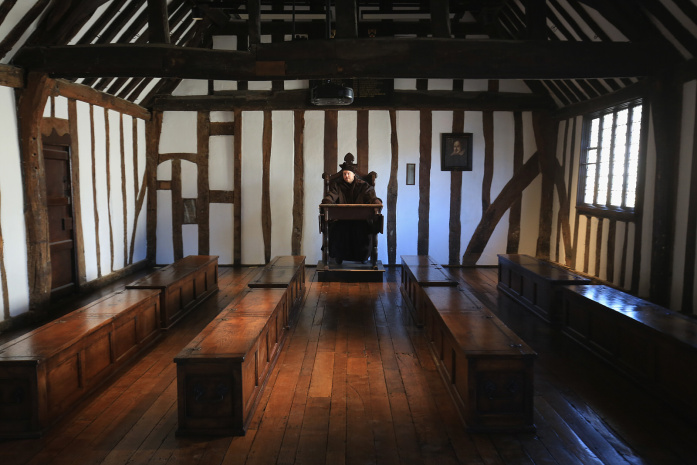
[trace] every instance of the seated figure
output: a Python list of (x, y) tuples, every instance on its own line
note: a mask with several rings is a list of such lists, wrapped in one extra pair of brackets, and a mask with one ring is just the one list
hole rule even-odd
[[(382, 229), (382, 224), (375, 224), (383, 218), (380, 214), (379, 218), (372, 220), (335, 220), (330, 222), (328, 226), (328, 257), (334, 259), (336, 263), (341, 264), (344, 260), (364, 262), (370, 257), (376, 233)], [(356, 174), (357, 165), (353, 163), (354, 156), (348, 152), (341, 166), (341, 176), (333, 175), (327, 184), (322, 204), (382, 204), (381, 200), (377, 197), (373, 186)], [(374, 178), (376, 173), (371, 173), (369, 180)]]

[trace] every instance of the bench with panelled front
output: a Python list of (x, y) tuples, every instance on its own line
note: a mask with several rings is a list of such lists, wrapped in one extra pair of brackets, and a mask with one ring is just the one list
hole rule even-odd
[(499, 276), (498, 289), (544, 320), (557, 327), (560, 323), (561, 301), (561, 291), (565, 286), (573, 284), (589, 284), (591, 280), (556, 266), (548, 262), (524, 254), (499, 254), (498, 258), (499, 264)]
[(305, 256), (277, 256), (268, 264), (248, 283), (248, 287), (253, 288), (282, 288), (287, 290), (286, 295), (287, 304), (286, 307), (288, 313), (283, 315), (283, 320), (286, 327), (290, 327), (296, 316), (305, 292)]
[(253, 415), (263, 389), (280, 351), (286, 332), (283, 315), (288, 315), (286, 290), (274, 288), (248, 289), (241, 299), (224, 310), (190, 343), (174, 359), (177, 365), (178, 425), (177, 435), (244, 435)]
[(160, 334), (159, 293), (154, 290), (124, 290), (102, 298), (0, 346), (0, 437), (38, 437), (53, 423), (147, 345), (153, 342)]
[(160, 269), (126, 286), (130, 289), (156, 289), (160, 291), (161, 324), (164, 329), (169, 328), (190, 311), (208, 297), (218, 290), (218, 256), (198, 255), (190, 255)]
[(441, 374), (469, 431), (474, 432), (503, 432), (534, 431), (533, 412), (533, 365), (537, 354), (502, 322), (477, 300), (457, 287), (423, 287), (424, 300), (425, 334)]
[(426, 255), (402, 255), (401, 260), (402, 264), (401, 283), (400, 287), (415, 324), (420, 327), (424, 325), (424, 315), (423, 289), (429, 287), (456, 286), (457, 282), (449, 277), (444, 271), (442, 267), (431, 257)]
[(697, 320), (604, 285), (576, 285), (565, 288), (562, 297), (562, 331), (567, 335), (658, 396), (692, 419), (697, 415), (697, 398), (695, 388), (697, 384)]

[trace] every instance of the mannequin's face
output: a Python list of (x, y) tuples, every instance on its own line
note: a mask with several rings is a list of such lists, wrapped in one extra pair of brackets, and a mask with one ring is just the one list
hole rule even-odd
[(352, 171), (348, 170), (344, 170), (343, 169), (342, 174), (344, 181), (350, 184), (351, 183), (354, 181), (355, 175)]

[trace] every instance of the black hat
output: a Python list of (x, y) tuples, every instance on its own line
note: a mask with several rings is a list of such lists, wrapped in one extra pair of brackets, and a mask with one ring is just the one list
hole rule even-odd
[(345, 170), (351, 171), (355, 173), (356, 173), (357, 167), (357, 166), (354, 162), (354, 155), (350, 153), (347, 153), (344, 158), (344, 163), (340, 164), (342, 171)]

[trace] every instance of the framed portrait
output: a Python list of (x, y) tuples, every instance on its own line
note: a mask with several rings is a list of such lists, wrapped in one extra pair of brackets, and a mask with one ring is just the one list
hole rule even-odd
[(441, 171), (472, 171), (472, 133), (442, 133), (441, 156)]

